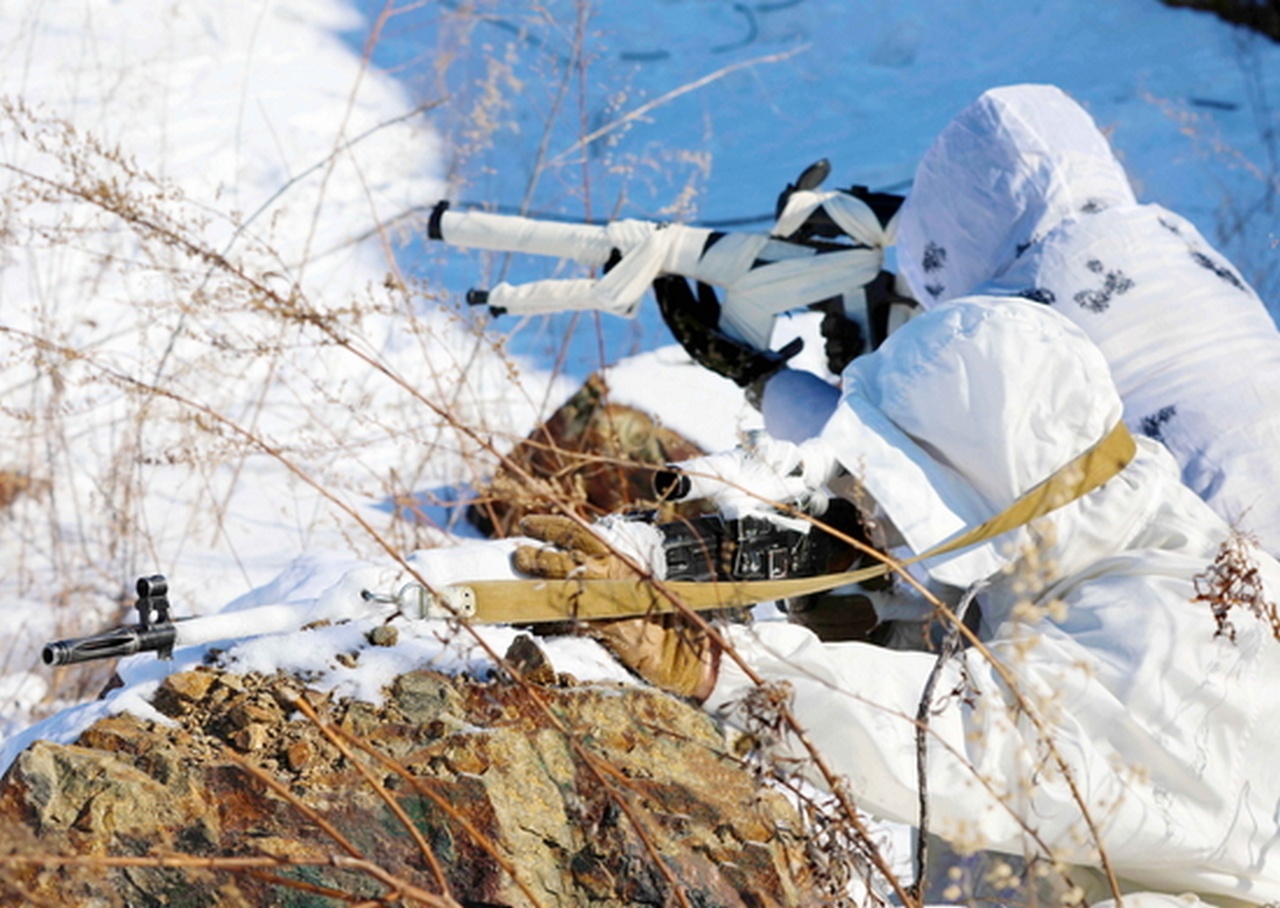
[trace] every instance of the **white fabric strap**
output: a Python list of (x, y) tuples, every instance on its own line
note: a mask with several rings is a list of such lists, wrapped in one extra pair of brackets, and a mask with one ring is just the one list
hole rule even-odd
[(759, 266), (749, 271), (726, 289), (721, 325), (725, 332), (760, 349), (769, 347), (774, 317), (781, 313), (837, 296), (861, 297), (863, 287), (876, 277), (882, 268), (883, 254), (881, 249), (853, 248), (845, 251), (825, 253), (801, 259), (792, 259)]
[(797, 190), (790, 195), (772, 231), (773, 236), (785, 238), (793, 234), (819, 209), (823, 209), (836, 225), (853, 240), (867, 247), (882, 249), (893, 244), (895, 240), (897, 218), (896, 213), (887, 228), (881, 225), (878, 217), (864, 201), (848, 193), (836, 190), (821, 191), (813, 190)]

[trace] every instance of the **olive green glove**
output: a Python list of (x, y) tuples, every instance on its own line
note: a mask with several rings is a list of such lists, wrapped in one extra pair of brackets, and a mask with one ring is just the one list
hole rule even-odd
[[(656, 686), (681, 696), (705, 699), (714, 687), (716, 654), (707, 633), (677, 613), (637, 618), (590, 621), (585, 632), (605, 645), (623, 664)], [(569, 518), (552, 515), (527, 516), (519, 526), (526, 535), (557, 547), (518, 545), (513, 556), (514, 566), (523, 573), (555, 579), (635, 579), (638, 571), (617, 555), (601, 538)]]
[(555, 579), (628, 579), (637, 577), (637, 571), (616, 554), (600, 537), (570, 518), (556, 515), (535, 515), (522, 518), (519, 528), (525, 535), (556, 547), (525, 545), (517, 546), (513, 556), (513, 565), (523, 573)]

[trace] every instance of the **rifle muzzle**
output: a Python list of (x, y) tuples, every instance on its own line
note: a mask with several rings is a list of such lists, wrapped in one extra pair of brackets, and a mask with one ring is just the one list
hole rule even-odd
[(171, 624), (161, 624), (148, 627), (133, 626), (120, 628), (93, 636), (51, 642), (42, 649), (42, 660), (46, 665), (57, 666), (125, 656), (141, 652), (157, 651), (163, 659), (171, 654), (176, 638), (176, 628)]

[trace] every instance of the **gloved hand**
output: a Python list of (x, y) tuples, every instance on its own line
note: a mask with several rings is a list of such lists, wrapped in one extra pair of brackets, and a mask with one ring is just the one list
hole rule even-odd
[[(523, 573), (557, 579), (575, 577), (585, 579), (636, 579), (637, 571), (615, 553), (621, 550), (660, 577), (666, 563), (661, 559), (662, 535), (656, 527), (641, 521), (621, 519), (600, 521), (601, 536), (588, 530), (570, 518), (553, 515), (528, 516), (519, 524), (523, 533), (556, 547), (518, 545), (513, 555), (514, 566)], [(586, 632), (607, 647), (623, 664), (654, 685), (681, 696), (703, 699), (710, 694), (715, 678), (713, 646), (705, 633), (679, 614), (664, 614), (647, 617), (587, 622)]]
[(556, 515), (532, 515), (522, 519), (519, 526), (523, 534), (555, 547), (518, 545), (513, 555), (513, 564), (520, 572), (548, 578), (611, 579), (635, 579), (639, 574), (622, 556), (630, 558), (649, 573), (660, 578), (665, 575), (665, 560), (663, 556), (663, 539), (659, 530), (650, 523), (622, 518), (606, 518), (598, 522), (589, 530), (570, 518)]
[(652, 617), (593, 622), (587, 632), (608, 648), (622, 663), (655, 686), (677, 695), (702, 701), (710, 694), (715, 684), (717, 656), (713, 642), (703, 630), (691, 624), (682, 614), (669, 613)]
[(670, 495), (676, 500), (705, 498), (715, 502), (723, 516), (736, 519), (748, 515), (763, 516), (785, 526), (804, 531), (808, 522), (778, 514), (771, 502), (790, 504), (813, 515), (823, 514), (829, 497), (824, 485), (838, 472), (839, 464), (829, 446), (819, 438), (811, 439), (800, 445), (762, 435), (752, 446), (693, 459), (670, 465), (670, 473), (659, 474), (674, 488)]

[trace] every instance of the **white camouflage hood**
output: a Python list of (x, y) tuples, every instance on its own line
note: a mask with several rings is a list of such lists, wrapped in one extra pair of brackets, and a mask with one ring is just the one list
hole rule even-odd
[(926, 307), (963, 296), (995, 277), (1021, 253), (1019, 246), (1085, 211), (1136, 203), (1131, 187), (1106, 140), (1086, 112), (1057, 87), (1037, 85), (1021, 85), (989, 90), (948, 124), (922, 158), (898, 223), (899, 266), (916, 296)]
[[(1008, 299), (974, 297), (937, 308), (908, 323), (873, 354), (855, 360), (844, 374), (844, 397), (821, 435), (847, 470), (859, 479), (915, 552), (923, 552), (1002, 511), (1024, 493), (1100, 441), (1121, 419), (1121, 403), (1099, 349), (1070, 321), (1038, 304)], [(1100, 540), (1083, 546), (1093, 558), (1108, 536), (1122, 545), (1133, 502), (1120, 503), (1105, 492), (1123, 481), (1119, 478), (1051, 514), (1060, 538)], [(990, 576), (1017, 557), (1011, 545), (1021, 529), (965, 550), (923, 562), (934, 578), (960, 587)]]

